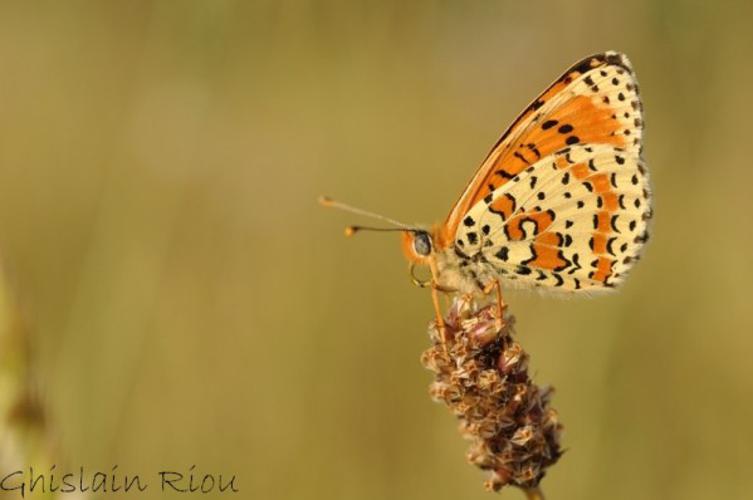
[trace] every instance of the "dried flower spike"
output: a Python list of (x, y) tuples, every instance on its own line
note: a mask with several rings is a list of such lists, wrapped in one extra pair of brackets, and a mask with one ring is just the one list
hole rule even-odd
[(501, 318), (495, 305), (478, 303), (476, 299), (467, 296), (454, 298), (445, 319), (447, 343), (445, 347), (435, 321), (430, 325), (429, 333), (433, 346), (424, 352), (421, 360), (424, 366), (435, 373), (435, 379), (429, 388), (433, 400), (444, 402), (460, 421), (461, 434), (472, 443), (466, 456), (469, 462), (492, 473), (485, 483), (487, 489), (497, 491), (507, 484), (525, 489), (530, 498), (542, 498), (538, 485), (548, 467), (554, 464), (562, 454), (559, 443), (561, 428), (556, 411), (548, 404), (552, 392), (550, 388), (537, 386), (530, 380), (527, 369), (528, 356), (513, 336), (514, 318), (508, 314)]

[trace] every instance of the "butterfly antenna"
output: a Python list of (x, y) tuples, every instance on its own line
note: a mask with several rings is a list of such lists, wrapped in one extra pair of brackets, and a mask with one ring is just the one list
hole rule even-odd
[(344, 203), (337, 201), (325, 196), (321, 196), (318, 200), (319, 204), (325, 207), (338, 209), (359, 215), (380, 220), (397, 227), (393, 228), (382, 228), (362, 226), (347, 226), (345, 230), (345, 236), (352, 236), (359, 230), (382, 231), (416, 231), (416, 229), (405, 224), (385, 216), (354, 207)]

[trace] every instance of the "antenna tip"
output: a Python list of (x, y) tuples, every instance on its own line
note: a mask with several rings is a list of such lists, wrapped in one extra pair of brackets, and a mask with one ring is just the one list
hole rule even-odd
[(319, 196), (317, 200), (319, 204), (325, 207), (330, 207), (332, 206), (334, 201), (329, 197), (327, 196)]
[(344, 233), (346, 237), (350, 237), (354, 235), (357, 231), (359, 228), (355, 226), (347, 226), (344, 231)]

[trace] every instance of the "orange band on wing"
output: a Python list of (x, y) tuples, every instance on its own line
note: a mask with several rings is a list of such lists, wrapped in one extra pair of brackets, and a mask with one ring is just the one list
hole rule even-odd
[(561, 244), (561, 235), (551, 232), (546, 232), (537, 237), (533, 246), (536, 256), (534, 260), (528, 263), (529, 266), (535, 266), (543, 269), (554, 270), (562, 268), (570, 264), (561, 255), (561, 250), (558, 248)]
[(509, 219), (513, 213), (516, 207), (515, 199), (508, 195), (503, 195), (493, 201), (490, 205), (490, 211), (499, 215), (505, 220)]
[(618, 198), (616, 194), (612, 191), (608, 191), (601, 194), (601, 196), (604, 208), (609, 211), (612, 212), (616, 211), (618, 207)]
[[(551, 225), (554, 220), (553, 214), (549, 212), (524, 212), (517, 215), (510, 219), (505, 225), (505, 230), (510, 241), (521, 241), (534, 235), (541, 235)], [(528, 222), (534, 223), (533, 234), (527, 234), (522, 225)]]
[(605, 282), (610, 275), (611, 271), (612, 260), (608, 258), (604, 257), (599, 257), (598, 262), (596, 267), (596, 271), (591, 273), (591, 278), (598, 281)]
[(605, 234), (597, 232), (594, 232), (591, 241), (592, 245), (592, 249), (595, 254), (601, 254), (606, 253), (607, 238)]
[(594, 226), (596, 231), (606, 233), (611, 231), (610, 224), (610, 212), (606, 211), (600, 211), (595, 215), (596, 219)]

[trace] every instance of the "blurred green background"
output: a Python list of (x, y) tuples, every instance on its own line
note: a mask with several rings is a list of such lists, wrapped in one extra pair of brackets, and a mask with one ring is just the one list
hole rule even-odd
[[(464, 461), (465, 446), (447, 409), (428, 400), (429, 373), (418, 364), (432, 310), (427, 292), (411, 287), (395, 236), (369, 235), (345, 241), (341, 229), (354, 218), (318, 208), (315, 198), (324, 193), (413, 223), (441, 220), (488, 149), (516, 114), (571, 63), (589, 54), (613, 48), (628, 53), (638, 74), (646, 111), (646, 156), (653, 179), (656, 218), (646, 255), (620, 293), (596, 298), (563, 300), (524, 293), (507, 294), (537, 382), (554, 384), (568, 451), (542, 483), (549, 499), (675, 499), (746, 498), (753, 485), (753, 318), (750, 314), (753, 248), (751, 144), (753, 8), (749, 2), (652, 1), (338, 2), (0, 2), (0, 249), (9, 284), (31, 329), (38, 376), (66, 463), (149, 474), (167, 467), (237, 474), (242, 499), (481, 499), (483, 474)], [(501, 499), (523, 498), (517, 490), (504, 490)]]

